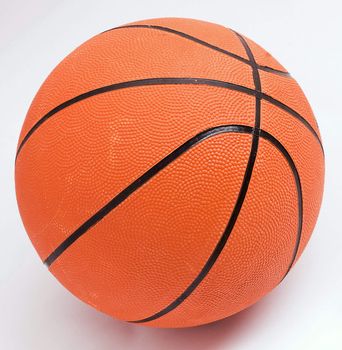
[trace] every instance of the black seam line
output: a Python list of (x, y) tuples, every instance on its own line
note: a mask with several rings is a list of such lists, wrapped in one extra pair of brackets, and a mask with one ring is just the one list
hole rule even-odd
[(260, 70), (282, 76), (287, 77), (292, 77), (289, 72), (287, 72), (275, 69), (268, 66), (262, 65), (257, 64), (257, 68)]
[[(182, 294), (170, 304), (160, 311), (148, 317), (132, 322), (137, 323), (142, 323), (151, 321), (159, 318), (170, 312), (179, 306), (197, 287), (207, 275), (217, 260), (225, 246), (235, 225), (247, 194), (254, 167), (258, 151), (260, 130), (261, 110), (261, 102), (260, 97), (257, 93), (255, 96), (255, 117), (254, 126), (252, 129), (252, 139), (250, 152), (243, 179), (234, 207), (224, 231), (221, 236), (219, 241), (206, 262), (197, 276)], [(247, 43), (242, 36), (235, 32), (234, 32), (241, 42), (250, 60), (255, 87), (257, 91), (261, 92), (261, 85), (259, 73), (254, 57)]]
[(168, 78), (152, 78), (130, 81), (107, 85), (87, 92), (70, 99), (57, 106), (51, 110), (35, 123), (25, 136), (19, 146), (16, 155), (16, 160), (22, 148), (32, 135), (40, 126), (57, 113), (70, 106), (81, 101), (96, 95), (108, 92), (133, 87), (159, 85), (204, 85), (225, 88), (229, 89), (250, 95), (255, 96), (259, 94), (261, 98), (282, 109), (292, 116), (296, 118), (306, 126), (318, 141), (323, 152), (323, 147), (320, 138), (310, 123), (297, 112), (281, 102), (268, 95), (241, 85), (218, 80), (199, 78), (181, 78), (172, 77)]
[(181, 78), (173, 77), (150, 78), (128, 81), (109, 85), (98, 88), (79, 95), (62, 103), (51, 110), (34, 124), (32, 128), (28, 132), (23, 139), (17, 150), (16, 158), (17, 158), (23, 146), (37, 129), (46, 121), (54, 115), (64, 109), (76, 103), (96, 95), (108, 92), (134, 87), (144, 86), (165, 85), (204, 85), (220, 87), (242, 92), (249, 95), (255, 95), (256, 93), (254, 90), (237, 84), (216, 80), (202, 78), (180, 77)]
[[(182, 294), (165, 308), (151, 316), (146, 318), (128, 322), (135, 323), (142, 323), (152, 321), (170, 312), (183, 302), (195, 289), (205, 277), (218, 258), (224, 247), (229, 237), (228, 225), (226, 229), (221, 237), (214, 250), (204, 266), (198, 275)], [(301, 237), (302, 227), (303, 208), (302, 203), (302, 193), (299, 175), (295, 164), (290, 155), (283, 145), (273, 136), (267, 132), (261, 129), (260, 132), (260, 137), (266, 140), (276, 147), (285, 158), (294, 176), (298, 198), (298, 216), (299, 218), (297, 226), (297, 230), (296, 243), (294, 247), (290, 264), (286, 272), (281, 281), (283, 280), (291, 268), (295, 260), (298, 250)], [(252, 127), (243, 125), (234, 125), (234, 132), (248, 134), (253, 134), (254, 130)], [(227, 130), (221, 129), (221, 132), (227, 132)]]
[(292, 256), (288, 267), (286, 272), (280, 282), (285, 278), (291, 269), (296, 259), (300, 244), (301, 240), (302, 233), (303, 219), (303, 201), (302, 188), (299, 173), (295, 164), (292, 158), (284, 146), (274, 137), (268, 133), (264, 131), (262, 131), (260, 136), (271, 142), (283, 155), (287, 161), (292, 171), (294, 178), (297, 191), (297, 198), (298, 218), (296, 239), (294, 247)]
[[(155, 25), (128, 25), (112, 28), (101, 33), (102, 34), (111, 31), (121, 29), (137, 28), (148, 29), (152, 29), (166, 32), (174, 34), (187, 39), (214, 50), (227, 55), (246, 64), (251, 65), (251, 62), (243, 57), (226, 50), (195, 37), (180, 31), (176, 30), (166, 27)], [(290, 77), (290, 74), (288, 72), (272, 68), (268, 66), (257, 65), (258, 69), (271, 73), (287, 77)]]
[(69, 247), (92, 227), (95, 225), (139, 188), (172, 162), (198, 143), (208, 138), (221, 133), (235, 132), (240, 133), (247, 129), (252, 133), (253, 129), (252, 127), (233, 125), (225, 125), (212, 128), (202, 132), (193, 137), (184, 143), (148, 170), (117, 195), (93, 215), (66, 239), (48, 256), (44, 262), (48, 267)]

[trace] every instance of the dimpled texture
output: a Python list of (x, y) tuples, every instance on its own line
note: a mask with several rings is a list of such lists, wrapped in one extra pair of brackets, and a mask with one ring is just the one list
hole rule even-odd
[[(31, 104), (20, 135), (16, 163), (16, 189), (19, 208), (26, 230), (41, 259), (47, 262), (50, 270), (62, 284), (80, 299), (113, 317), (155, 327), (189, 327), (211, 322), (231, 315), (253, 304), (277, 285), (300, 256), (309, 240), (318, 216), (323, 191), (324, 159), (318, 127), (310, 106), (298, 84), (272, 56), (253, 41), (219, 25), (188, 19), (164, 18), (137, 22), (102, 33), (84, 43), (61, 62), (45, 81)], [(86, 94), (106, 86), (147, 79), (149, 83), (135, 84)], [(95, 221), (99, 211), (115, 200), (119, 202)], [(240, 126), (211, 135), (219, 126)], [(62, 246), (80, 230), (81, 234), (70, 245)], [(146, 176), (164, 162), (163, 166), (146, 180)], [(259, 78), (262, 91), (256, 91)]]

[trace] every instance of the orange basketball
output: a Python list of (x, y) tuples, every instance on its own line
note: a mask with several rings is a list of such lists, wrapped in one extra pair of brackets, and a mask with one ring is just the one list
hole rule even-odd
[(196, 20), (167, 18), (142, 21), (109, 30), (94, 37), (80, 46), (57, 66), (40, 88), (29, 110), (20, 135), (16, 160), (16, 190), (20, 212), (27, 232), (40, 257), (59, 281), (77, 297), (101, 311), (120, 319), (149, 326), (166, 327), (183, 327), (199, 325), (227, 317), (251, 305), (280, 283), (303, 252), (315, 225), (322, 197), (324, 174), (324, 156), (318, 127), (311, 109), (300, 87), (287, 71), (267, 52), (248, 38), (221, 26)]

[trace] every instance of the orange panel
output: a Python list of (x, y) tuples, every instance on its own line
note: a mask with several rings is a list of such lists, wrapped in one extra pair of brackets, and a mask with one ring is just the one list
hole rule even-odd
[(66, 287), (83, 300), (99, 309), (122, 319), (136, 319), (155, 312), (177, 297), (196, 276), (214, 248), (227, 223), (239, 192), (248, 158), (251, 141), (251, 135), (222, 134), (203, 141), (172, 163), (139, 189), (65, 251), (50, 267), (51, 271)]

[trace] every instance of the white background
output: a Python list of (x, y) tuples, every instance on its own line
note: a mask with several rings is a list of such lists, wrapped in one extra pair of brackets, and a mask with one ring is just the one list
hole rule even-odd
[[(0, 213), (1, 244), (0, 249), (0, 348), (8, 350), (17, 349), (80, 349), (84, 350), (131, 349), (197, 349), (264, 349), (309, 349), (342, 350), (342, 231), (341, 227), (342, 173), (341, 159), (342, 143), (342, 112), (341, 108), (342, 90), (342, 29), (340, 1), (291, 0), (283, 1), (260, 0), (228, 1), (208, 0), (136, 1), (128, 0), (114, 1), (0, 0)], [(116, 321), (100, 313), (79, 301), (65, 290), (48, 272), (39, 259), (26, 235), (17, 210), (13, 178), (15, 149), (22, 122), (33, 96), (46, 76), (61, 59), (86, 39), (106, 29), (139, 19), (170, 16), (204, 19), (228, 26), (250, 37), (267, 49), (290, 71), (303, 88), (315, 112), (321, 130), (326, 156), (326, 182), (324, 199), (318, 223), (311, 240), (300, 261), (282, 284), (255, 306), (226, 320), (205, 326), (182, 330), (152, 329)]]

